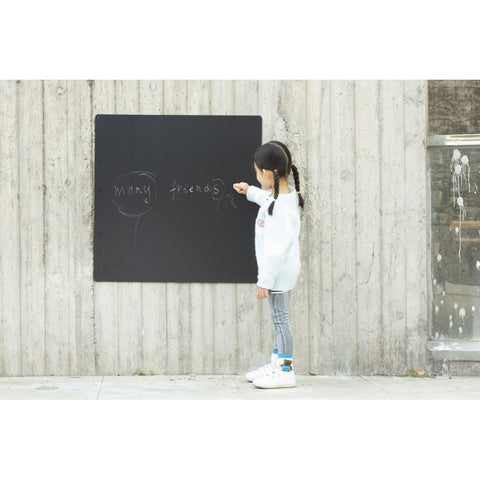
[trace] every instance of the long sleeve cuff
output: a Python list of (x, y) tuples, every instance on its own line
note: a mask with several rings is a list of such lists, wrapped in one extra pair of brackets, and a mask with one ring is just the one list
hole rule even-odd
[(271, 276), (261, 275), (259, 273), (258, 277), (257, 286), (263, 288), (270, 290), (273, 288), (274, 283), (274, 279)]

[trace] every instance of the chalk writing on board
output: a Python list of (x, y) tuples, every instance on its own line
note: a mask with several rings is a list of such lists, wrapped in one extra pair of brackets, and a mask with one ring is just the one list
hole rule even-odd
[(145, 214), (153, 208), (157, 198), (156, 179), (154, 173), (143, 171), (137, 171), (128, 173), (117, 178), (113, 182), (112, 192), (113, 196), (113, 201), (122, 215), (133, 217), (137, 217)]
[(137, 218), (134, 230), (134, 239), (133, 243), (136, 254), (136, 242), (137, 230), (140, 218), (149, 212), (155, 205), (157, 198), (157, 193), (156, 178), (153, 173), (145, 171), (133, 171), (116, 178), (113, 182), (112, 189), (112, 201), (116, 206), (119, 213), (125, 216)]
[[(189, 197), (194, 198), (200, 195), (208, 195), (213, 200), (219, 202), (224, 198), (229, 198), (232, 208), (238, 208), (235, 204), (233, 195), (230, 193), (226, 194), (225, 184), (223, 180), (219, 178), (215, 178), (201, 183), (178, 183), (176, 179), (174, 180), (172, 185), (170, 188), (171, 200), (174, 200), (180, 197)], [(219, 203), (217, 203), (217, 211), (218, 209)]]
[(114, 185), (114, 193), (115, 197), (129, 196), (134, 195), (138, 195), (145, 196), (143, 200), (147, 205), (150, 204), (151, 196), (151, 185), (135, 186), (129, 186), (127, 187)]

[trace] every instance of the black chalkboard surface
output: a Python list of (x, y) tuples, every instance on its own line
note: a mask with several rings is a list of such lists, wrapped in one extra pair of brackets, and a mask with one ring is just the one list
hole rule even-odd
[(256, 263), (254, 251), (254, 222), (258, 207), (233, 190), (232, 184), (239, 181), (256, 184), (251, 157), (262, 141), (262, 118), (257, 116), (112, 115), (101, 114), (95, 117), (95, 211), (94, 234), (94, 281), (256, 283)]

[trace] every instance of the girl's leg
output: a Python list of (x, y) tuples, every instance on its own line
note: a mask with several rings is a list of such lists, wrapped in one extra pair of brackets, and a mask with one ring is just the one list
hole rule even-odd
[(271, 314), (274, 330), (274, 337), (278, 350), (278, 358), (276, 366), (269, 371), (263, 376), (253, 381), (253, 385), (260, 388), (269, 388), (296, 387), (295, 375), (293, 369), (293, 337), (289, 319), (289, 292), (277, 293), (270, 292), (269, 299)]
[(268, 296), (271, 312), (271, 316), (274, 329), (274, 348), (278, 349), (278, 355), (284, 355), (293, 356), (293, 336), (289, 320), (289, 304), (290, 292), (284, 292), (282, 293), (272, 293)]

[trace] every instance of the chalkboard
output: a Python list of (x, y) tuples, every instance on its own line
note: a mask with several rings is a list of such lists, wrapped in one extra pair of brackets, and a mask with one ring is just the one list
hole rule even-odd
[(262, 119), (258, 116), (110, 115), (103, 114), (95, 116), (95, 210), (94, 233), (94, 280), (124, 282), (185, 282), (256, 283), (256, 263), (254, 251), (254, 224), (257, 207), (233, 190), (232, 184), (239, 181), (256, 182), (251, 160), (254, 151), (261, 144)]

